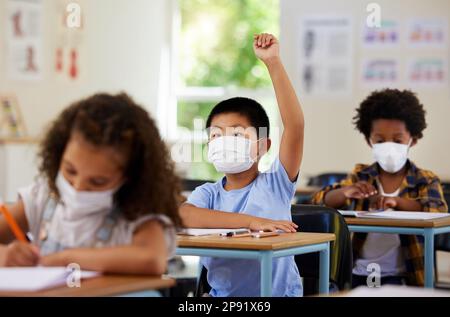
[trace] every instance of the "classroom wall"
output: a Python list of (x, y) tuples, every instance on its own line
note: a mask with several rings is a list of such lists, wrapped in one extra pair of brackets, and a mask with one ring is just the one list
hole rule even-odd
[(42, 82), (22, 82), (12, 81), (7, 78), (5, 59), (5, 34), (3, 26), (5, 20), (6, 0), (0, 0), (0, 93), (12, 92), (17, 94), (28, 130), (32, 136), (39, 135), (46, 123), (71, 102), (98, 91), (115, 92), (122, 90), (126, 91), (152, 113), (156, 113), (158, 98), (161, 53), (170, 39), (167, 35), (170, 30), (170, 1), (162, 0), (81, 0), (82, 11), (85, 16), (85, 27), (82, 33), (81, 60), (80, 79), (74, 82), (58, 79), (53, 70), (56, 39), (56, 4), (58, 0), (44, 0), (44, 52), (45, 68)]
[[(352, 0), (338, 1), (330, 0), (300, 1), (296, 0), (281, 0), (281, 43), (282, 55), (289, 73), (294, 82), (303, 105), (306, 119), (305, 152), (302, 170), (303, 176), (307, 176), (329, 171), (347, 171), (352, 169), (355, 163), (362, 162), (367, 163), (372, 162), (371, 153), (361, 134), (355, 131), (351, 122), (358, 104), (369, 94), (370, 90), (362, 88), (358, 83), (360, 76), (360, 64), (363, 57), (360, 42), (361, 22), (367, 18), (366, 5), (374, 1)], [(300, 41), (298, 31), (300, 16), (314, 14), (332, 14), (335, 13), (350, 14), (354, 19), (354, 75), (353, 94), (348, 97), (333, 98), (305, 96), (300, 89), (300, 76), (298, 72), (298, 49)], [(428, 127), (424, 133), (424, 137), (411, 152), (411, 158), (421, 167), (432, 170), (444, 179), (450, 179), (450, 103), (449, 86), (444, 89), (434, 90), (423, 89), (417, 90), (418, 96), (426, 108)], [(398, 18), (403, 22), (412, 17), (444, 17), (450, 20), (450, 2), (446, 0), (431, 0), (427, 1), (419, 0), (379, 0), (375, 2), (381, 5), (382, 15), (388, 18)], [(404, 60), (407, 56), (424, 56), (410, 50), (405, 46), (400, 51), (396, 51), (394, 56)], [(379, 56), (378, 52), (365, 52), (367, 56)], [(434, 56), (434, 50), (427, 50), (424, 55)]]

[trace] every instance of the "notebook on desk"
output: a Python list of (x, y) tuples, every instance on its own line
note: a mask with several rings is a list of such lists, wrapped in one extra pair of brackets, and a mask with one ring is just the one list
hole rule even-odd
[[(9, 291), (13, 292), (26, 291), (36, 291), (66, 285), (68, 278), (72, 279), (71, 275), (71, 271), (64, 267), (15, 267), (13, 268), (0, 268), (0, 291)], [(93, 278), (101, 274), (97, 272), (87, 271), (81, 271), (78, 277), (81, 279)]]
[(450, 214), (446, 213), (437, 213), (423, 212), (401, 211), (386, 211), (368, 212), (358, 211), (338, 210), (338, 212), (347, 217), (371, 218), (382, 219), (391, 219), (414, 220), (431, 220), (448, 217), (450, 216)]

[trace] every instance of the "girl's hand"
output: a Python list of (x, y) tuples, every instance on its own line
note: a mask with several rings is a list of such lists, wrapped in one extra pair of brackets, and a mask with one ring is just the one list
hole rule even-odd
[(251, 222), (249, 226), (249, 229), (253, 231), (270, 231), (274, 232), (278, 230), (283, 230), (284, 232), (291, 233), (297, 232), (297, 230), (298, 226), (294, 223), (290, 221), (278, 220), (263, 219), (259, 219)]
[(344, 187), (342, 189), (343, 193), (346, 198), (355, 199), (361, 199), (368, 198), (377, 194), (377, 191), (374, 186), (364, 181), (360, 181), (350, 186)]
[(275, 59), (279, 59), (280, 54), (279, 53), (279, 43), (275, 36), (265, 33), (260, 34), (256, 34), (254, 37), (254, 41), (253, 45), (254, 51), (256, 56), (265, 63)]
[(3, 254), (0, 258), (2, 259), (0, 265), (6, 267), (23, 267), (36, 266), (39, 262), (40, 257), (39, 250), (36, 246), (29, 243), (24, 242), (14, 241), (7, 246), (3, 250)]

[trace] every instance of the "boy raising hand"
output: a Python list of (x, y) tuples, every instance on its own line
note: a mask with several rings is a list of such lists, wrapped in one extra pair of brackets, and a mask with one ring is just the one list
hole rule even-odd
[[(280, 58), (278, 41), (273, 35), (267, 34), (255, 35), (253, 45), (256, 56), (266, 65), (273, 83), (284, 128), (280, 148), (279, 156), (273, 163), (270, 170), (261, 173), (258, 169), (259, 160), (271, 147), (269, 120), (264, 108), (255, 100), (239, 97), (224, 100), (214, 107), (209, 116), (206, 125), (209, 134), (208, 159), (224, 177), (216, 183), (207, 183), (195, 189), (180, 210), (182, 220), (187, 227), (207, 228), (234, 228), (247, 227), (253, 230), (280, 230), (295, 233), (297, 226), (291, 222), (291, 201), (295, 193), (296, 183), (302, 158), (304, 119), (300, 105)], [(236, 259), (202, 258), (201, 262), (208, 271), (208, 282), (211, 287), (210, 295), (215, 296), (260, 296), (260, 267), (256, 261)], [(293, 256), (274, 259), (273, 264), (272, 296), (302, 296), (302, 288), (299, 273)]]

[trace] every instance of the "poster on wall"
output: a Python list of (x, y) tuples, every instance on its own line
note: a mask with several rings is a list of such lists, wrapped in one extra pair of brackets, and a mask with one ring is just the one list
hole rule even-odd
[(440, 48), (444, 49), (447, 48), (448, 42), (448, 20), (441, 18), (434, 19), (414, 19), (409, 21), (408, 26), (408, 42), (410, 47)]
[(369, 86), (375, 88), (382, 88), (387, 87), (398, 86), (400, 80), (400, 76), (399, 63), (396, 59), (382, 58), (375, 58), (373, 59), (369, 59), (363, 60), (362, 65), (362, 70), (361, 81), (364, 86)]
[(373, 27), (368, 27), (366, 22), (363, 24), (362, 41), (364, 47), (369, 48), (379, 48), (394, 47), (399, 45), (400, 41), (400, 25), (397, 21), (393, 20), (388, 20), (386, 19), (381, 21), (381, 27), (377, 28)]
[(353, 37), (352, 39), (352, 19), (346, 16), (306, 16), (301, 20), (300, 31), (300, 51), (298, 60), (300, 64), (300, 80), (303, 92), (307, 95), (331, 96), (342, 95), (346, 96), (351, 95), (353, 82), (352, 77)]
[(56, 5), (57, 18), (55, 24), (57, 36), (56, 37), (56, 45), (53, 54), (53, 66), (54, 72), (59, 79), (66, 81), (77, 81), (81, 75), (85, 73), (86, 67), (83, 67), (82, 62), (82, 58), (84, 55), (82, 51), (83, 47), (83, 34), (84, 24), (82, 12), (83, 4), (84, 4), (82, 0), (75, 1), (71, 0), (57, 0)]
[(8, 68), (8, 75), (11, 80), (30, 80), (34, 81), (42, 79), (43, 67), (43, 54), (42, 50), (43, 44), (43, 34), (42, 25), (43, 21), (42, 10), (42, 0), (8, 0), (6, 7), (6, 47), (7, 51), (6, 55)]
[(441, 89), (445, 87), (448, 83), (448, 62), (443, 58), (415, 58), (408, 61), (407, 73), (408, 83), (411, 86), (415, 88), (436, 88)]

